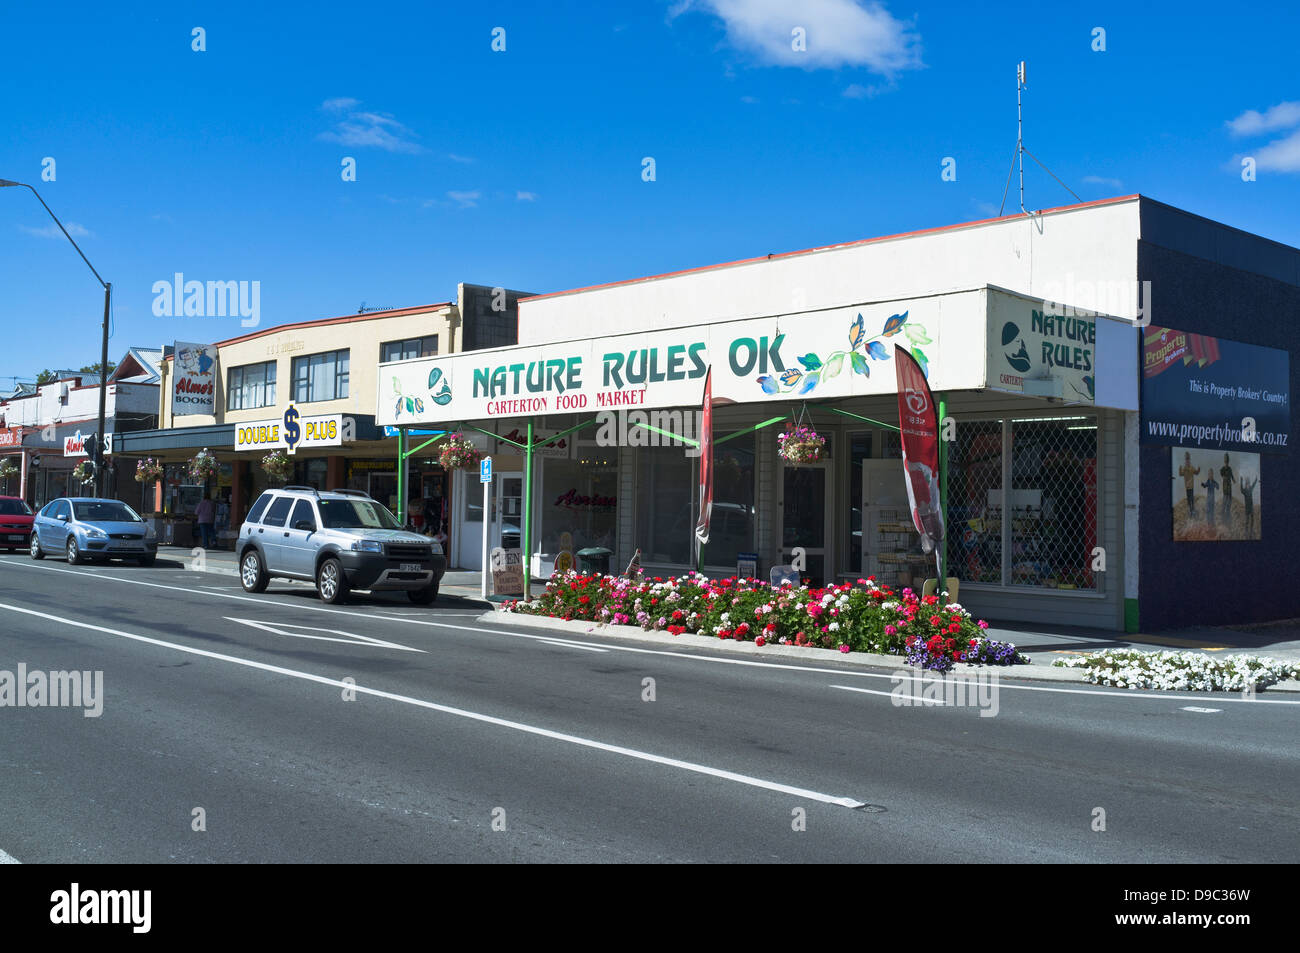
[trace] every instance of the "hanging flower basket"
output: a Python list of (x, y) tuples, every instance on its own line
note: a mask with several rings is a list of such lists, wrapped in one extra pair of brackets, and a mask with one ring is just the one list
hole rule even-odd
[(163, 465), (153, 458), (145, 458), (138, 461), (135, 474), (135, 481), (142, 483), (153, 483), (162, 477), (164, 470)]
[(16, 476), (19, 472), (18, 467), (13, 463), (11, 459), (7, 458), (0, 462), (0, 480), (4, 480)]
[(188, 461), (189, 476), (196, 480), (204, 480), (216, 474), (218, 469), (218, 463), (214, 455), (210, 453), (206, 447)]
[(470, 439), (459, 433), (455, 433), (448, 436), (442, 444), (439, 454), (439, 463), (445, 470), (466, 469), (472, 469), (477, 467), (481, 454), (478, 448), (474, 446)]
[(778, 452), (781, 458), (787, 462), (796, 465), (813, 463), (821, 460), (825, 447), (825, 438), (817, 433), (810, 425), (789, 425), (786, 430), (778, 435)]
[(83, 460), (76, 465), (72, 472), (72, 478), (81, 483), (86, 483), (91, 481), (94, 476), (94, 471), (93, 464), (87, 460)]
[(292, 472), (293, 465), (288, 455), (282, 450), (274, 450), (264, 455), (261, 461), (261, 466), (269, 478), (278, 482), (283, 482), (288, 479)]

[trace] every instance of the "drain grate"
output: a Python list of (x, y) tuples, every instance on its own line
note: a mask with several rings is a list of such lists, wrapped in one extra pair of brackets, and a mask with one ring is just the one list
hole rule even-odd
[(883, 813), (887, 812), (887, 808), (883, 805), (871, 804), (864, 804), (854, 809), (866, 813)]

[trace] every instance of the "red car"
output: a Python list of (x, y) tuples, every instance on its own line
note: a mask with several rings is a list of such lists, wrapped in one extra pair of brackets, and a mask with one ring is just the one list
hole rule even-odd
[(16, 497), (0, 496), (0, 551), (9, 551), (29, 545), (34, 518), (31, 510), (21, 498)]

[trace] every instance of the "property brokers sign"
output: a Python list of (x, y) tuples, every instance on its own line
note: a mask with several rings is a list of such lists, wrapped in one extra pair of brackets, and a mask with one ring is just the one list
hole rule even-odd
[(1291, 422), (1289, 396), (1289, 352), (1149, 325), (1143, 333), (1143, 358), (1141, 443), (1168, 446), (1263, 453), (1287, 453)]

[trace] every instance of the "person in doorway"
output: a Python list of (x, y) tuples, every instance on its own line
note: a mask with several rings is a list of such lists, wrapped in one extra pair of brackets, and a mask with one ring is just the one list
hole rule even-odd
[(1259, 482), (1259, 478), (1257, 475), (1253, 482), (1248, 482), (1245, 477), (1241, 477), (1240, 489), (1243, 500), (1246, 525), (1246, 536), (1253, 539), (1254, 531), (1253, 493)]
[(1185, 452), (1185, 462), (1178, 472), (1184, 479), (1189, 519), (1194, 517), (1194, 502), (1195, 478), (1199, 473), (1201, 468), (1193, 468), (1190, 459), (1190, 452)]
[(1225, 525), (1230, 525), (1232, 520), (1231, 513), (1232, 492), (1235, 476), (1230, 463), (1229, 454), (1225, 452), (1224, 457), (1224, 465), (1218, 470), (1221, 478), (1223, 493), (1223, 514)]
[(1214, 526), (1216, 518), (1215, 513), (1215, 497), (1219, 485), (1215, 480), (1212, 470), (1208, 475), (1208, 480), (1200, 484), (1207, 490), (1206, 497), (1206, 511), (1207, 521), (1210, 526)]
[(422, 501), (421, 513), (422, 517), (422, 529), (425, 535), (433, 536), (439, 531), (440, 518), (438, 501), (431, 497), (426, 496)]
[(215, 539), (214, 527), (216, 508), (214, 501), (209, 497), (205, 495), (196, 506), (195, 514), (199, 527), (202, 541), (201, 545), (205, 550), (211, 548)]

